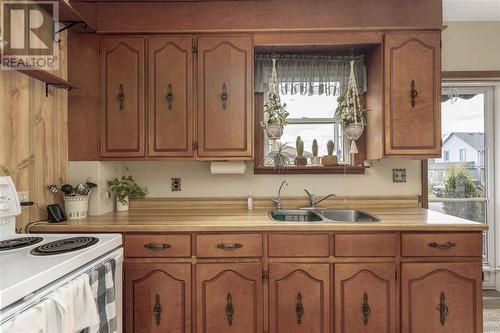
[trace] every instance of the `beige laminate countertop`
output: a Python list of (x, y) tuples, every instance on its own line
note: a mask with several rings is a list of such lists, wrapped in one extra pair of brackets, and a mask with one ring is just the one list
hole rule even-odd
[(217, 210), (213, 209), (195, 210), (141, 210), (119, 213), (113, 213), (60, 223), (53, 223), (43, 222), (32, 225), (28, 231), (33, 232), (83, 232), (87, 233), (112, 232), (194, 232), (275, 231), (480, 231), (488, 229), (486, 225), (454, 217), (422, 208), (369, 208), (364, 210), (381, 218), (383, 222), (375, 223), (324, 223), (320, 222), (304, 223), (289, 223), (272, 221), (268, 215), (270, 210), (256, 210), (250, 211), (239, 209), (225, 209)]

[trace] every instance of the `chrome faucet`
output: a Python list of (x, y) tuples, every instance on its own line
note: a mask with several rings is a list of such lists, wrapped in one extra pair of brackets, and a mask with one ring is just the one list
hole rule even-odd
[(317, 201), (316, 202), (316, 197), (315, 195), (310, 193), (307, 189), (304, 189), (308, 197), (309, 201), (309, 208), (313, 208), (318, 204), (323, 201), (331, 197), (335, 197), (335, 194), (329, 194), (323, 198)]
[(276, 209), (278, 210), (282, 209), (282, 201), (280, 195), (281, 195), (281, 191), (284, 185), (288, 186), (288, 183), (285, 181), (283, 181), (280, 186), (277, 194), (277, 198), (272, 200), (275, 204)]

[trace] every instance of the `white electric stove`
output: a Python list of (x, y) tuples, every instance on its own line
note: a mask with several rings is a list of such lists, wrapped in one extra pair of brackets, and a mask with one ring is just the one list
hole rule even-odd
[[(123, 251), (121, 247), (122, 243), (122, 238), (120, 234), (15, 234), (15, 218), (20, 212), (20, 206), (15, 188), (10, 177), (0, 177), (0, 323), (4, 322), (38, 302), (49, 293), (80, 275), (93, 269), (110, 259), (115, 259), (116, 263), (115, 284), (118, 289), (116, 293), (117, 297), (121, 295)], [(116, 304), (121, 308), (121, 299)]]

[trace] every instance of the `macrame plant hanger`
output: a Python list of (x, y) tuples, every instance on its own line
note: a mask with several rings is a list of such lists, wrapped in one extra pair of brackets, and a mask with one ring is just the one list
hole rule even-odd
[[(273, 51), (271, 56), (272, 62), (272, 71), (269, 88), (270, 92), (274, 92), (279, 99), (279, 94), (278, 79), (276, 65), (276, 49), (274, 45), (273, 47)], [(273, 137), (272, 140), (271, 151), (276, 151), (278, 147), (277, 142), (277, 138)], [(269, 130), (266, 123), (266, 130), (270, 131)]]

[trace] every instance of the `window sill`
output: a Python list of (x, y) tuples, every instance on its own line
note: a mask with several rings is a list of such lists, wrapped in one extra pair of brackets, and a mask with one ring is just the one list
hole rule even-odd
[(335, 166), (295, 166), (291, 165), (281, 169), (277, 169), (271, 166), (254, 166), (254, 174), (365, 174), (365, 166), (350, 166), (352, 165), (345, 166), (341, 165)]

